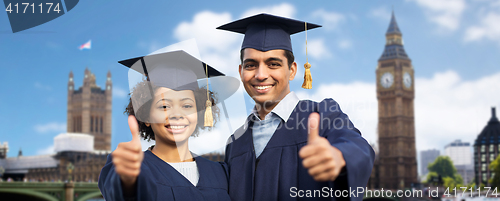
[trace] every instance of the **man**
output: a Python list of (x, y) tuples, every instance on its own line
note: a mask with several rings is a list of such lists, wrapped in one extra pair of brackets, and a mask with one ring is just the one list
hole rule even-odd
[(229, 192), (232, 200), (278, 200), (313, 199), (337, 200), (342, 199), (361, 200), (363, 195), (358, 187), (364, 188), (371, 173), (374, 157), (373, 150), (333, 99), (325, 99), (319, 103), (307, 100), (299, 101), (295, 93), (290, 91), (289, 81), (293, 80), (297, 71), (297, 65), (294, 61), (290, 35), (299, 32), (320, 26), (312, 24), (266, 14), (259, 14), (224, 25), (217, 28), (245, 34), (241, 50), (241, 63), (238, 68), (245, 89), (255, 102), (254, 112), (247, 117), (247, 122), (230, 137), (226, 150), (226, 161), (229, 167)]

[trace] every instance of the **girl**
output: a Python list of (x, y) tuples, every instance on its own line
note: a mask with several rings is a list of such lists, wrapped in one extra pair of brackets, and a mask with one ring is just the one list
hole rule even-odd
[[(210, 67), (183, 51), (176, 51), (136, 58), (119, 62), (145, 75), (149, 79), (138, 83), (132, 90), (129, 104), (124, 112), (129, 115), (129, 126), (133, 137), (132, 141), (120, 143), (115, 151), (110, 154), (99, 178), (99, 189), (106, 200), (229, 200), (227, 180), (228, 173), (224, 163), (213, 162), (195, 155), (189, 151), (188, 140), (190, 136), (197, 136), (201, 129), (206, 129), (218, 116), (219, 111), (216, 105), (217, 98), (214, 93), (205, 88), (199, 88), (196, 80), (207, 77), (224, 76), (220, 72)], [(239, 86), (239, 81), (231, 77), (217, 77), (227, 79), (225, 91), (221, 94), (233, 94)], [(147, 140), (155, 140), (155, 145), (142, 153), (139, 136)]]

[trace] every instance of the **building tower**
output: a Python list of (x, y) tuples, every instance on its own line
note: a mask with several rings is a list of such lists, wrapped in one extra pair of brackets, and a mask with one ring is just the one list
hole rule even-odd
[(420, 175), (422, 176), (426, 176), (428, 173), (429, 172), (427, 166), (428, 168), (428, 164), (433, 163), (438, 156), (440, 155), (440, 151), (436, 149), (431, 149), (429, 150), (425, 150), (420, 152), (420, 164), (419, 162), (420, 170)]
[(417, 168), (415, 142), (414, 111), (414, 70), (410, 59), (405, 52), (403, 45), (402, 34), (396, 22), (393, 12), (392, 17), (386, 35), (386, 43), (384, 51), (378, 62), (376, 73), (377, 79), (378, 119), (379, 166), (379, 175), (380, 187), (392, 189), (402, 189), (406, 187), (411, 187), (412, 183), (417, 183)]
[(107, 73), (106, 87), (103, 89), (96, 85), (96, 79), (94, 74), (87, 69), (85, 69), (83, 84), (77, 91), (74, 87), (73, 72), (69, 73), (68, 90), (67, 133), (82, 133), (94, 135), (94, 150), (105, 151), (110, 151), (111, 147), (111, 123), (112, 89), (111, 72)]
[(492, 108), (492, 116), (488, 122), (475, 141), (474, 146), (474, 155), (475, 177), (475, 181), (477, 185), (484, 184), (488, 186), (488, 181), (492, 176), (492, 172), (489, 168), (490, 163), (494, 161), (499, 154), (500, 146), (500, 123), (496, 115), (495, 108)]

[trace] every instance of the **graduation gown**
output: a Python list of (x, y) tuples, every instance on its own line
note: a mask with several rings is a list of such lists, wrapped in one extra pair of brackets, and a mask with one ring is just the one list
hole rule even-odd
[[(172, 200), (181, 201), (204, 200), (208, 201), (215, 200), (221, 200), (226, 201), (230, 200), (228, 193), (228, 184), (226, 167), (224, 163), (213, 162), (198, 156), (195, 159), (199, 173), (199, 180), (196, 187), (186, 178), (170, 165), (159, 158), (148, 150), (144, 152), (144, 159), (141, 165), (141, 171), (137, 180), (137, 200), (153, 201), (156, 200)], [(107, 200), (119, 201), (124, 199), (119, 175), (116, 174), (111, 155), (108, 155), (108, 159), (99, 176), (98, 186), (104, 198)]]
[[(282, 119), (280, 124), (269, 141), (259, 158), (255, 157), (252, 133), (252, 121), (250, 116), (248, 123), (238, 129), (229, 139), (226, 149), (226, 162), (229, 168), (229, 193), (232, 200), (244, 201), (265, 200), (362, 200), (363, 194), (355, 194), (356, 198), (350, 193), (358, 187), (365, 188), (371, 173), (375, 155), (372, 148), (359, 132), (333, 99), (325, 99), (319, 103), (308, 100), (299, 101), (286, 123)], [(298, 154), (299, 150), (307, 144), (308, 135), (307, 130), (308, 117), (311, 112), (318, 112), (321, 118), (319, 135), (326, 138), (330, 143), (342, 152), (346, 165), (337, 179), (332, 182), (316, 182), (309, 174), (307, 169), (303, 167), (302, 160)], [(335, 190), (348, 190), (351, 198), (335, 197)], [(312, 192), (317, 189), (316, 194), (307, 196), (307, 191)], [(326, 195), (324, 187), (328, 189), (328, 197), (321, 197)], [(300, 198), (299, 190), (304, 190)], [(322, 195), (318, 195), (318, 190)]]

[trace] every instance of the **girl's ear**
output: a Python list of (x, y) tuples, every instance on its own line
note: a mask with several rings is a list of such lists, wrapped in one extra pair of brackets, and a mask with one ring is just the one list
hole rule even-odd
[(144, 124), (148, 127), (150, 127), (150, 123), (146, 123)]

